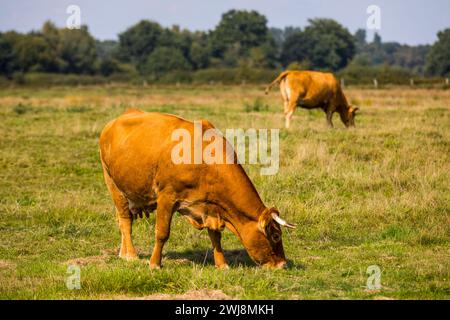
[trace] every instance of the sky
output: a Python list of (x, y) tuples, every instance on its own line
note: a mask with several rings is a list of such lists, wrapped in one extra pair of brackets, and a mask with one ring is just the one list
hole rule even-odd
[[(25, 32), (39, 29), (46, 20), (51, 20), (61, 27), (65, 26), (69, 15), (66, 11), (69, 5), (78, 5), (81, 10), (81, 23), (87, 25), (91, 33), (96, 39), (117, 39), (117, 34), (124, 31), (130, 26), (143, 19), (154, 20), (166, 27), (176, 24), (183, 28), (194, 30), (212, 30), (218, 23), (222, 14), (231, 9), (255, 10), (267, 16), (269, 27), (306, 26), (309, 18), (333, 18), (353, 32), (359, 28), (367, 28), (366, 22), (370, 16), (366, 11), (371, 4), (380, 8), (380, 27), (377, 31), (384, 41), (395, 41), (409, 45), (431, 44), (437, 40), (436, 32), (450, 27), (450, 0), (225, 0), (58, 0), (0, 0), (0, 31), (14, 30)], [(373, 37), (374, 30), (368, 30), (368, 40)]]

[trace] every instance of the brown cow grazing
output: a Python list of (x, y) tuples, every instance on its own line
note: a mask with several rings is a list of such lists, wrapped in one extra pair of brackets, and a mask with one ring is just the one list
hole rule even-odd
[[(198, 164), (174, 164), (172, 152), (178, 142), (172, 140), (174, 130), (182, 129), (194, 136), (194, 123), (172, 115), (156, 113), (148, 113), (137, 110), (129, 110), (105, 126), (100, 137), (100, 151), (105, 181), (115, 204), (121, 235), (120, 258), (131, 259), (138, 257), (131, 238), (133, 218), (150, 212), (156, 209), (156, 239), (150, 262), (150, 268), (159, 268), (161, 264), (161, 255), (163, 247), (169, 236), (172, 216), (176, 211), (188, 218), (192, 225), (199, 229), (207, 228), (214, 252), (215, 265), (220, 268), (227, 267), (221, 244), (221, 232), (226, 227), (238, 237), (246, 249), (249, 255), (257, 264), (274, 268), (282, 268), (286, 262), (281, 237), (281, 226), (296, 227), (280, 218), (277, 210), (264, 205), (252, 183), (240, 164), (207, 164), (203, 161)], [(202, 120), (202, 131), (214, 128), (209, 122)], [(203, 148), (209, 143), (202, 141)]]
[(339, 83), (333, 74), (313, 71), (285, 71), (266, 88), (265, 92), (267, 95), (271, 87), (279, 83), (282, 97), (284, 102), (285, 126), (289, 128), (292, 117), (297, 106), (307, 109), (322, 108), (326, 114), (327, 122), (330, 127), (333, 127), (332, 118), (334, 112), (338, 112), (342, 121), (346, 127), (354, 126), (355, 113), (358, 109), (349, 105), (345, 96)]

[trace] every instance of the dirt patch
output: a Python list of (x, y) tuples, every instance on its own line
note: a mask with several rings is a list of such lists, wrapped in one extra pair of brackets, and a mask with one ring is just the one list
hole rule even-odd
[(319, 260), (323, 258), (319, 256), (307, 256), (309, 257), (306, 257), (306, 259), (315, 261), (313, 260)]
[(177, 259), (172, 259), (170, 260), (171, 262), (176, 264), (179, 265), (186, 265), (191, 263), (192, 262), (188, 259), (184, 258), (175, 258)]
[(383, 296), (377, 296), (372, 299), (377, 300), (394, 300), (394, 299), (389, 297)]
[(107, 260), (112, 256), (116, 255), (116, 252), (112, 250), (104, 250), (101, 255), (84, 257), (76, 258), (66, 261), (65, 264), (70, 265), (77, 265), (81, 266), (92, 265), (92, 264), (97, 265), (105, 265)]
[(190, 290), (185, 293), (181, 294), (155, 294), (144, 296), (135, 297), (127, 296), (118, 296), (111, 298), (114, 300), (233, 300), (234, 298), (225, 294), (220, 290), (216, 290), (203, 289), (199, 290)]
[(379, 293), (382, 291), (379, 289), (364, 289), (364, 292), (368, 294), (374, 294)]
[(0, 270), (5, 269), (11, 269), (15, 268), (15, 264), (6, 260), (0, 260)]

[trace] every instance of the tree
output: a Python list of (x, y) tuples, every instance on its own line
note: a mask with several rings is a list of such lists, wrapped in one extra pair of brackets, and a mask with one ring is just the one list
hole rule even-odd
[(179, 26), (175, 25), (170, 29), (163, 29), (163, 30), (159, 38), (157, 43), (157, 47), (166, 47), (175, 48), (181, 51), (184, 57), (188, 58), (189, 56), (190, 49), (192, 42), (192, 34), (187, 30), (180, 30)]
[(255, 11), (243, 11), (231, 10), (223, 14), (218, 26), (210, 33), (212, 53), (215, 57), (224, 57), (225, 53), (234, 47), (234, 48), (239, 47), (240, 51), (236, 53), (240, 56), (244, 56), (248, 54), (251, 48), (258, 47), (267, 41), (268, 37), (267, 18)]
[(159, 77), (164, 74), (171, 71), (179, 71), (190, 70), (191, 66), (180, 50), (175, 48), (163, 47), (157, 47), (148, 57), (145, 63), (142, 68), (143, 74), (151, 75), (155, 77)]
[(306, 60), (311, 63), (312, 68), (317, 69), (323, 69), (336, 71), (346, 66), (355, 54), (356, 50), (354, 38), (348, 30), (335, 21), (330, 19), (314, 19), (309, 21), (309, 25), (302, 31), (298, 31), (289, 36), (286, 40), (284, 44), (281, 56), (281, 61), (284, 66), (296, 61), (301, 62)]
[(366, 40), (367, 34), (365, 29), (358, 29), (355, 33), (354, 37), (355, 39), (356, 46), (357, 52), (361, 51), (366, 46), (367, 42)]
[(99, 63), (98, 70), (102, 76), (109, 76), (114, 73), (119, 72), (121, 71), (120, 67), (118, 63), (115, 59), (109, 57), (102, 59), (101, 59)]
[(446, 76), (450, 76), (450, 28), (438, 32), (438, 40), (433, 44), (427, 57), (426, 68), (426, 73), (430, 75)]
[(353, 63), (360, 66), (381, 65), (398, 66), (412, 70), (420, 75), (424, 73), (425, 60), (430, 47), (426, 45), (413, 46), (403, 45), (396, 42), (383, 42), (379, 34), (375, 33), (372, 43), (362, 43), (362, 30), (358, 37), (358, 32), (354, 35), (357, 40), (357, 54), (354, 59)]
[(338, 70), (346, 66), (355, 54), (356, 49), (353, 36), (351, 35), (349, 31), (337, 22), (331, 19), (314, 19), (309, 21), (310, 25), (305, 28), (305, 35), (309, 38), (312, 45), (309, 49), (309, 59), (315, 68), (324, 69), (330, 69), (334, 71)]
[(41, 34), (46, 41), (50, 49), (53, 54), (53, 59), (52, 64), (49, 68), (51, 72), (59, 72), (63, 68), (64, 62), (61, 57), (59, 52), (60, 48), (60, 42), (61, 36), (60, 31), (52, 21), (46, 21), (43, 26), (41, 30)]
[(22, 34), (12, 31), (10, 32), (4, 33), (2, 37), (4, 41), (3, 48), (8, 48), (10, 56), (6, 61), (9, 66), (10, 72), (15, 71), (27, 72), (30, 71), (54, 71), (56, 57), (56, 53), (51, 48), (44, 37), (41, 34), (34, 32), (26, 34)]
[(296, 33), (301, 32), (301, 28), (297, 27), (288, 26), (283, 29), (277, 28), (270, 28), (269, 32), (275, 43), (279, 51), (282, 47), (287, 38), (289, 38), (292, 34)]
[(376, 47), (377, 46), (381, 46), (382, 42), (382, 39), (380, 35), (377, 32), (374, 34), (373, 43)]
[(119, 43), (117, 41), (111, 40), (103, 40), (105, 41), (96, 40), (96, 47), (98, 58), (103, 59), (112, 58), (117, 56), (118, 52)]
[(193, 36), (189, 53), (189, 57), (192, 64), (195, 69), (201, 69), (209, 67), (209, 60), (211, 51), (209, 46), (208, 39), (207, 35), (202, 32), (196, 32)]
[(424, 74), (424, 67), (426, 63), (426, 58), (428, 53), (430, 49), (430, 45), (421, 45), (415, 46), (401, 45), (393, 54), (393, 65), (396, 65), (411, 69), (420, 74)]
[(19, 41), (15, 44), (14, 49), (14, 54), (21, 71), (25, 72), (30, 71), (52, 71), (55, 60), (55, 54), (51, 49), (48, 44), (42, 36), (29, 34), (21, 36)]
[(278, 62), (278, 50), (275, 41), (272, 37), (268, 37), (268, 40), (261, 45), (257, 47), (250, 49), (249, 57), (251, 66), (258, 68), (273, 68), (277, 66)]
[(310, 47), (312, 44), (309, 39), (303, 31), (299, 31), (290, 35), (285, 41), (283, 45), (280, 59), (282, 64), (286, 67), (293, 62), (299, 63), (308, 60)]
[(284, 30), (280, 28), (277, 28), (273, 27), (269, 29), (269, 32), (271, 36), (274, 40), (277, 47), (277, 48), (281, 48), (285, 40)]
[(233, 44), (227, 47), (227, 48), (223, 54), (222, 61), (223, 66), (228, 67), (234, 67), (238, 66), (240, 61), (244, 55), (243, 52), (241, 45), (239, 42), (237, 42)]
[(143, 63), (158, 45), (159, 40), (163, 30), (159, 24), (151, 21), (144, 20), (131, 27), (119, 35), (119, 55), (121, 60), (138, 64)]
[(9, 40), (1, 33), (0, 34), (0, 74), (11, 75), (14, 70), (14, 58), (13, 47)]
[(67, 73), (93, 73), (95, 70), (95, 64), (97, 57), (96, 43), (94, 38), (90, 35), (86, 26), (83, 26), (79, 29), (60, 29), (60, 38), (58, 46), (58, 53), (63, 62), (62, 61), (61, 71)]

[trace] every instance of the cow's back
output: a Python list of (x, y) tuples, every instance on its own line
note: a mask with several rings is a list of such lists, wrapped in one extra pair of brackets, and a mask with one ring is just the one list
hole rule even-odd
[(288, 74), (285, 80), (290, 89), (298, 92), (301, 98), (314, 104), (315, 103), (319, 104), (323, 101), (330, 100), (335, 97), (339, 89), (339, 84), (333, 74), (313, 71), (293, 71)]
[(175, 116), (157, 113), (148, 113), (137, 110), (132, 110), (125, 113), (106, 125), (100, 136), (100, 146), (102, 162), (107, 172), (119, 188), (126, 193), (148, 193), (152, 187), (151, 185), (157, 173), (158, 167), (163, 163), (169, 165), (172, 163), (170, 159), (172, 148), (175, 142), (171, 138), (172, 132), (176, 129), (189, 128), (190, 122)]

